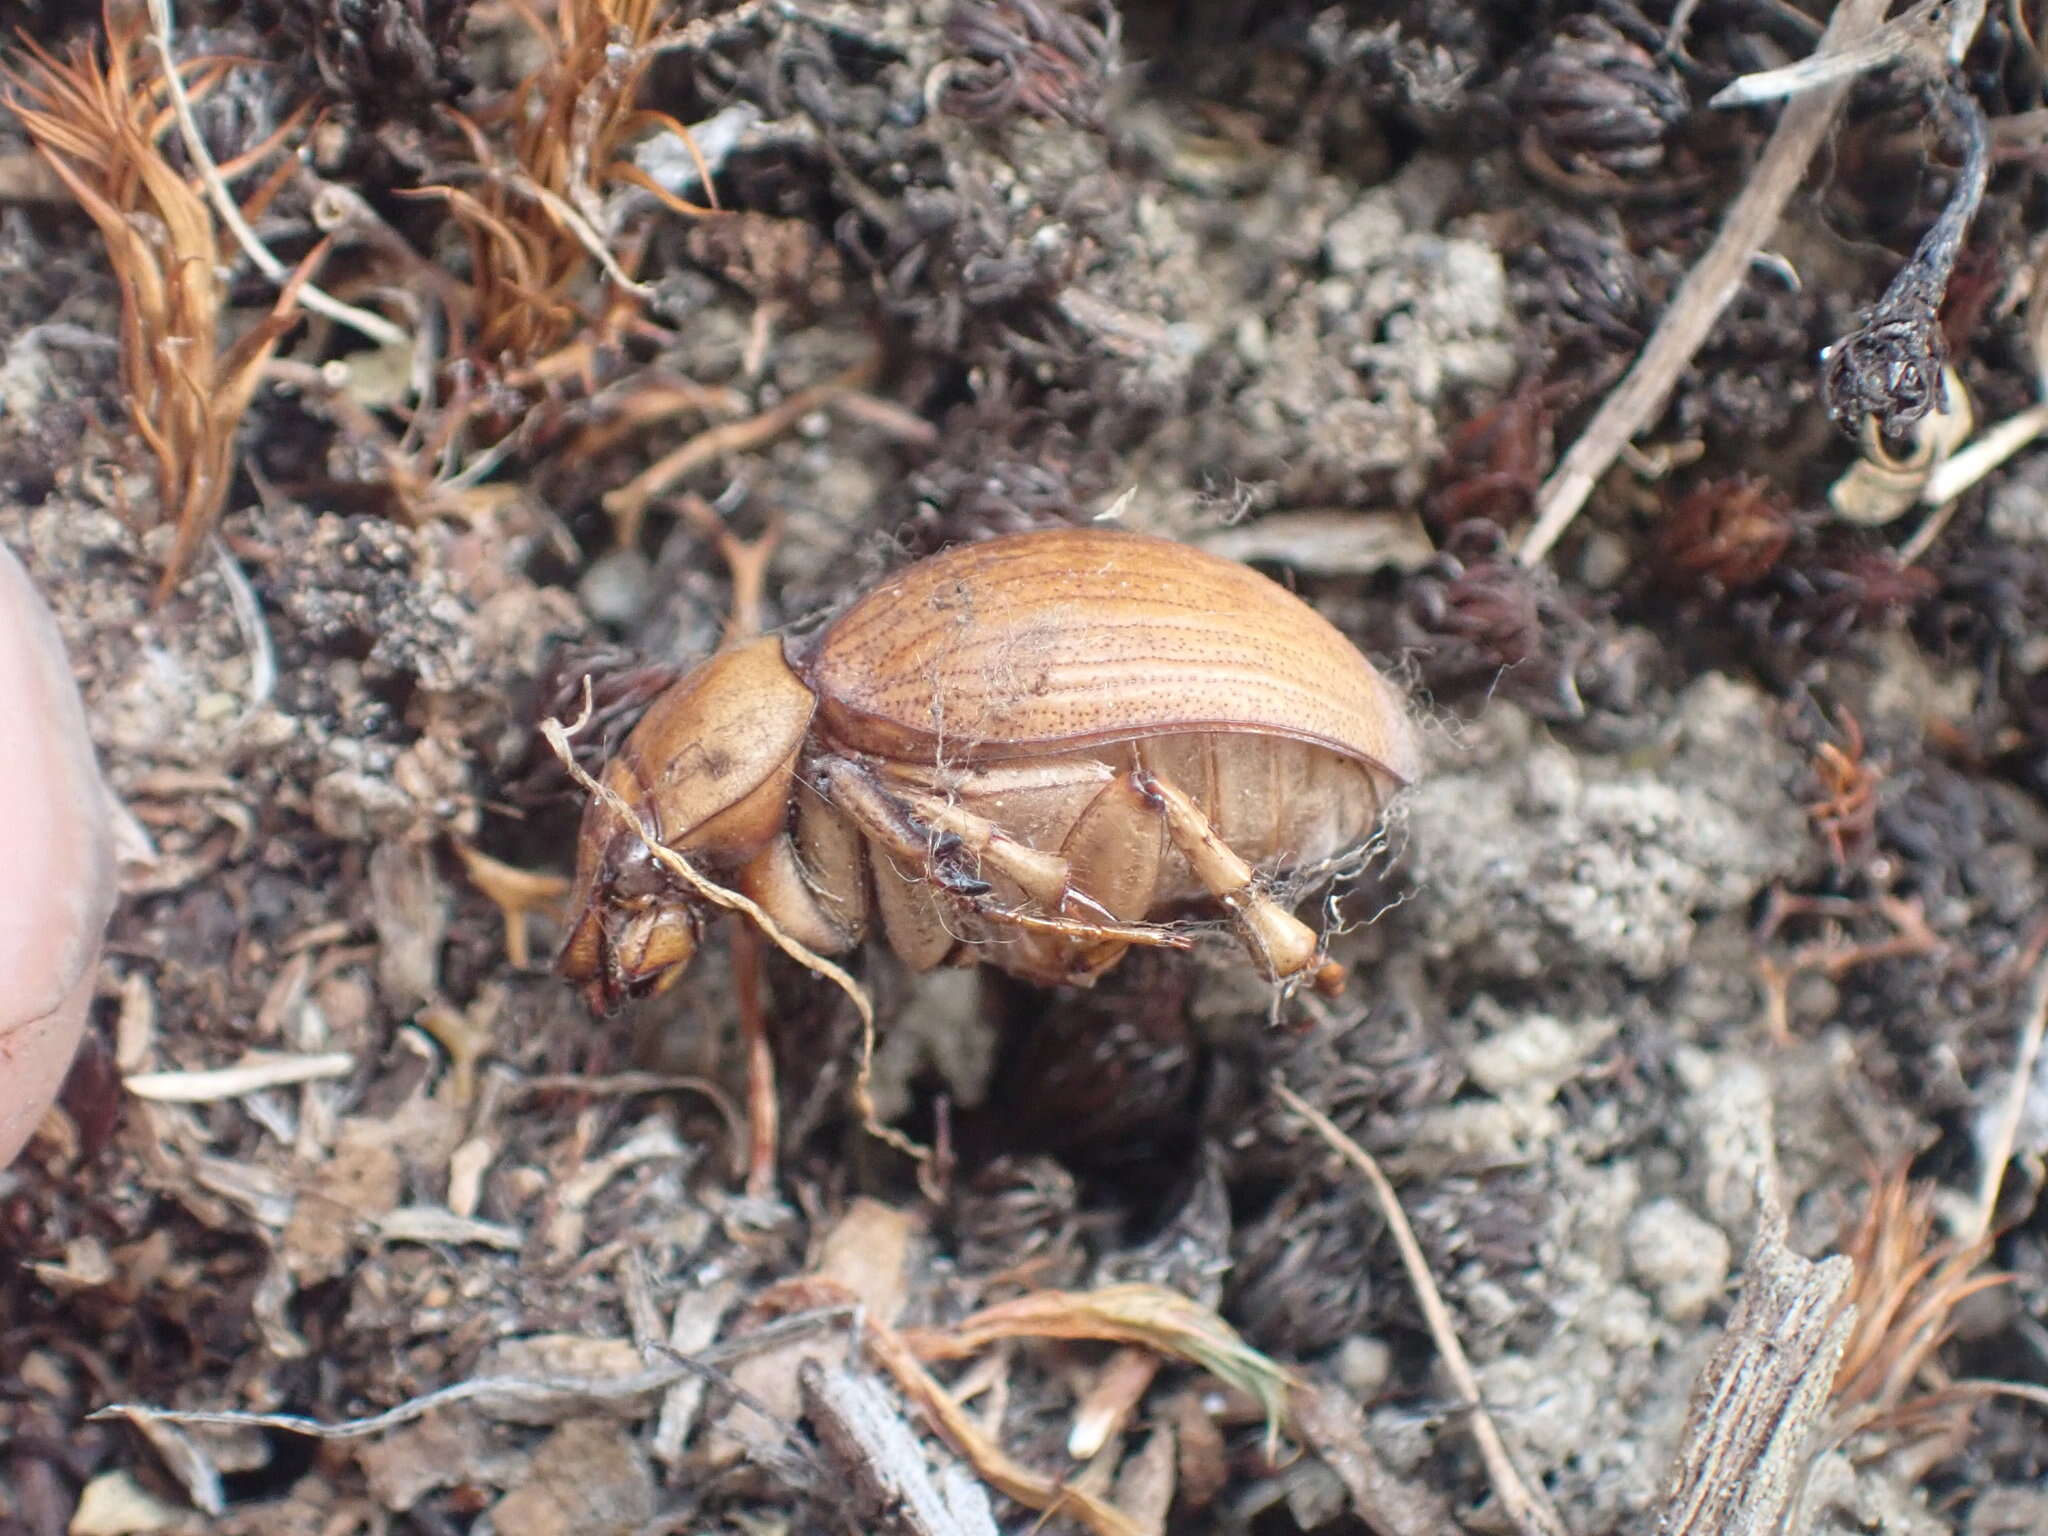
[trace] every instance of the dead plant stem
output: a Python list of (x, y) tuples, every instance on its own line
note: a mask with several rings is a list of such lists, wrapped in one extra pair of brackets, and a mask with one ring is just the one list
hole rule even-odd
[(1525, 1536), (1567, 1536), (1563, 1521), (1536, 1487), (1523, 1480), (1483, 1400), (1477, 1379), (1459, 1340), (1454, 1323), (1429, 1270), (1429, 1266), (1391, 1184), (1370, 1153), (1276, 1077), (1270, 1081), (1275, 1094), (1345, 1160), (1366, 1178), (1391, 1230), (1433, 1338), (1455, 1386), (1469, 1405), (1473, 1434), (1496, 1493), (1511, 1520)]
[(2014, 1075), (1997, 1128), (1981, 1170), (1975, 1221), (1971, 1231), (1963, 1236), (1967, 1244), (1983, 1240), (1991, 1230), (2006, 1169), (2017, 1141), (2044, 1035), (2048, 1028), (2048, 957), (2037, 962), (2022, 1013)]
[[(1524, 565), (1535, 565), (1545, 558), (1620, 453), (1659, 413), (1671, 390), (1742, 285), (1755, 254), (1768, 239), (1826, 135), (1851, 83), (1846, 78), (1802, 94), (1787, 104), (1746, 186), (1733, 202), (1712, 244), (1691, 269), (1634, 365), (1613, 390), (1538, 494), (1536, 519), (1517, 554)], [(1888, 0), (1842, 0), (1831, 16), (1815, 55), (1830, 55), (1858, 44), (1883, 22)]]
[[(292, 280), (294, 272), (262, 243), (234, 200), (201, 135), (170, 44), (175, 24), (171, 0), (148, 0), (153, 42), (161, 58), (163, 75), (182, 138), (218, 216), (251, 261), (271, 281), (283, 287)], [(411, 345), (408, 333), (381, 316), (336, 299), (311, 282), (302, 280), (297, 291), (298, 302), (305, 308), (347, 326), (381, 346), (401, 348)]]
[(632, 548), (649, 502), (692, 470), (730, 454), (761, 447), (794, 426), (800, 419), (844, 394), (865, 389), (880, 373), (881, 355), (879, 350), (828, 380), (797, 391), (752, 417), (707, 428), (659, 459), (628, 482), (605, 495), (602, 504), (620, 528), (619, 544)]

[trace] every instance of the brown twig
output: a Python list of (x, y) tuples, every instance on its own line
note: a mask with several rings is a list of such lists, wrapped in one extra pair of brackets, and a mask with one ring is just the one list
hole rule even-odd
[(1797, 916), (1844, 917), (1879, 916), (1894, 930), (1889, 937), (1859, 942), (1829, 936), (1799, 946), (1783, 959), (1760, 953), (1753, 964), (1764, 993), (1766, 1024), (1772, 1042), (1783, 1046), (1792, 1040), (1789, 1019), (1789, 987), (1795, 976), (1812, 972), (1833, 980), (1861, 966), (1886, 960), (1941, 953), (1947, 944), (1928, 924), (1918, 901), (1881, 894), (1867, 901), (1843, 897), (1799, 896), (1774, 886), (1755, 934), (1759, 943), (1767, 943), (1786, 919)]
[(1866, 759), (1864, 737), (1857, 717), (1845, 706), (1837, 710), (1841, 742), (1821, 741), (1815, 749), (1813, 771), (1822, 791), (1821, 798), (1803, 807), (1828, 848), (1830, 859), (1837, 870), (1846, 870), (1867, 852), (1874, 837), (1879, 774)]
[(844, 394), (865, 389), (879, 374), (882, 354), (878, 351), (823, 383), (796, 391), (778, 404), (743, 420), (719, 424), (700, 432), (603, 497), (604, 510), (616, 521), (619, 544), (634, 548), (648, 504), (692, 470), (728, 455), (760, 448), (791, 428), (805, 416)]
[[(516, 369), (563, 347), (586, 322), (580, 308), (594, 266), (619, 294), (644, 294), (613, 248), (612, 190), (631, 186), (673, 211), (692, 216), (710, 211), (668, 192), (631, 161), (632, 142), (657, 131), (674, 134), (695, 158), (708, 195), (713, 180), (686, 127), (670, 115), (639, 106), (646, 73), (663, 53), (697, 44), (747, 19), (761, 4), (753, 0), (715, 18), (671, 25), (665, 0), (559, 0), (545, 20), (524, 4), (514, 6), (546, 51), (543, 62), (481, 120), (449, 113), (469, 149), (468, 163), (452, 167), (440, 182), (407, 195), (441, 197), (469, 239), (472, 267), (470, 352), (484, 367)], [(505, 126), (510, 154), (500, 157), (485, 130)]]
[(1139, 1526), (1115, 1506), (1087, 1491), (1041, 1476), (1009, 1456), (924, 1367), (898, 1332), (870, 1317), (863, 1331), (868, 1354), (924, 1413), (940, 1436), (971, 1464), (980, 1478), (1026, 1509), (1070, 1515), (1098, 1536), (1146, 1536)]
[(747, 1138), (745, 1191), (751, 1199), (773, 1200), (778, 1182), (780, 1119), (776, 1066), (763, 993), (761, 934), (742, 915), (734, 914), (730, 924), (735, 1002), (740, 1021), (745, 1063)]
[(1295, 1377), (1249, 1345), (1213, 1310), (1163, 1286), (1129, 1282), (1078, 1292), (1045, 1289), (987, 1307), (948, 1328), (920, 1329), (905, 1334), (905, 1342), (923, 1359), (963, 1359), (999, 1341), (1016, 1338), (1053, 1338), (1126, 1344), (1192, 1363), (1256, 1401), (1266, 1415), (1269, 1446), (1275, 1447), (1289, 1394), (1298, 1384)]
[(1428, 1264), (1394, 1190), (1375, 1159), (1332, 1121), (1276, 1077), (1270, 1083), (1277, 1097), (1368, 1181), (1392, 1233), (1434, 1341), (1455, 1387), (1464, 1396), (1472, 1422), (1472, 1431), (1493, 1488), (1509, 1518), (1521, 1532), (1547, 1536), (1565, 1536), (1566, 1527), (1540, 1490), (1523, 1480), (1482, 1398), (1477, 1378), (1459, 1340), (1454, 1323), (1429, 1270)]
[(678, 510), (697, 533), (715, 544), (732, 582), (732, 595), (721, 645), (726, 648), (763, 633), (767, 573), (783, 536), (783, 517), (779, 507), (770, 511), (764, 531), (753, 539), (743, 539), (733, 533), (712, 503), (693, 493), (685, 493), (677, 499)]

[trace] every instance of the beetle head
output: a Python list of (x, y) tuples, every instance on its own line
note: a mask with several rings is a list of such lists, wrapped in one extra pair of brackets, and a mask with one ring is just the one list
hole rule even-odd
[[(764, 637), (714, 657), (663, 692), (602, 773), (602, 782), (636, 813), (652, 834), (710, 880), (721, 881), (786, 830), (797, 758), (813, 714), (815, 698), (788, 666), (779, 640)], [(659, 992), (678, 978), (696, 951), (704, 920), (703, 902), (654, 856), (633, 824), (595, 797), (585, 809), (571, 901), (571, 928), (556, 965), (600, 1013), (612, 1011), (628, 998)]]

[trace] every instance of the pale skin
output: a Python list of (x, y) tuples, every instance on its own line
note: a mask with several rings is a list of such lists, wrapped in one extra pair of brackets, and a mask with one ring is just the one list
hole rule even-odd
[(24, 569), (5, 545), (0, 545), (0, 773), (0, 848), (7, 849), (11, 868), (0, 884), (0, 1168), (16, 1158), (53, 1102), (79, 1042), (90, 1005), (100, 941), (114, 898), (114, 864), (109, 801), (98, 774), (82, 708), (56, 627)]

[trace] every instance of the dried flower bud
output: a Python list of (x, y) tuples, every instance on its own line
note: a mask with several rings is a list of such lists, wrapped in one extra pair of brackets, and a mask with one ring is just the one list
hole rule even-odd
[(1831, 346), (1824, 355), (1824, 394), (1831, 417), (1847, 431), (1860, 432), (1866, 419), (1875, 419), (1886, 437), (1902, 438), (1911, 425), (1948, 404), (1944, 374), (1949, 354), (1932, 306), (1938, 292), (1908, 307), (1879, 307), (1859, 329)]
[(1450, 647), (1454, 653), (1468, 655), (1485, 668), (1520, 666), (1543, 653), (1545, 646), (1539, 599), (1528, 571), (1510, 558), (1481, 560), (1466, 566), (1446, 558), (1443, 576), (1418, 578), (1411, 586), (1407, 612), (1419, 629)]
[(1235, 1262), (1226, 1298), (1233, 1319), (1259, 1347), (1303, 1356), (1326, 1349), (1368, 1326), (1374, 1308), (1372, 1249), (1385, 1229), (1376, 1207), (1357, 1187), (1322, 1188), (1305, 1172), (1285, 1189), (1271, 1209), (1237, 1234)]
[(1434, 473), (1434, 487), (1425, 505), (1425, 522), (1443, 546), (1453, 531), (1476, 521), (1500, 530), (1515, 528), (1532, 516), (1534, 502), (1549, 455), (1551, 418), (1540, 384), (1529, 380), (1501, 401), (1454, 429)]
[(1687, 97), (1679, 78), (1610, 23), (1598, 17), (1584, 16), (1567, 19), (1544, 50), (1523, 69), (1517, 91), (1518, 104), (1528, 117), (1533, 141), (1557, 165), (1569, 173), (1624, 179), (1656, 171), (1664, 162), (1667, 133), (1688, 111)]
[(1866, 420), (1874, 421), (1882, 438), (1896, 441), (1931, 412), (1949, 408), (1945, 374), (1949, 353), (1938, 315), (1971, 220), (1981, 200), (1990, 167), (1990, 135), (1982, 108), (1968, 92), (1950, 84), (1942, 96), (1965, 141), (1965, 158), (1944, 209), (1858, 328), (1825, 351), (1823, 394), (1833, 420), (1853, 435), (1863, 431)]
[(1573, 218), (1546, 222), (1537, 241), (1523, 253), (1523, 261), (1541, 280), (1537, 297), (1560, 330), (1583, 332), (1600, 341), (1616, 347), (1634, 347), (1645, 335), (1650, 304), (1643, 280), (1642, 264), (1626, 245)]
[(423, 118), (438, 105), (466, 95), (472, 84), (464, 68), (461, 35), (472, 0), (316, 0), (276, 7), (288, 36), (308, 51), (326, 89), (338, 100), (352, 105), (367, 122)]
[(967, 1273), (978, 1276), (1001, 1272), (1028, 1273), (1034, 1284), (1048, 1286), (1070, 1284), (1079, 1277), (1084, 1256), (1079, 1237), (1078, 1192), (1074, 1176), (1051, 1157), (1005, 1155), (983, 1166), (957, 1193), (952, 1215), (960, 1262)]
[(1660, 527), (1657, 544), (1660, 563), (1671, 577), (1705, 579), (1725, 591), (1751, 586), (1772, 571), (1789, 546), (1794, 532), (1791, 501), (1766, 479), (1740, 475), (1706, 482), (1693, 489), (1669, 513)]
[(1119, 16), (1112, 4), (1094, 7), (1095, 17), (1073, 13), (1055, 0), (957, 0), (947, 17), (943, 34), (953, 54), (940, 99), (946, 111), (977, 121), (994, 121), (1019, 112), (1090, 128), (1099, 126), (1099, 96), (1114, 64)]

